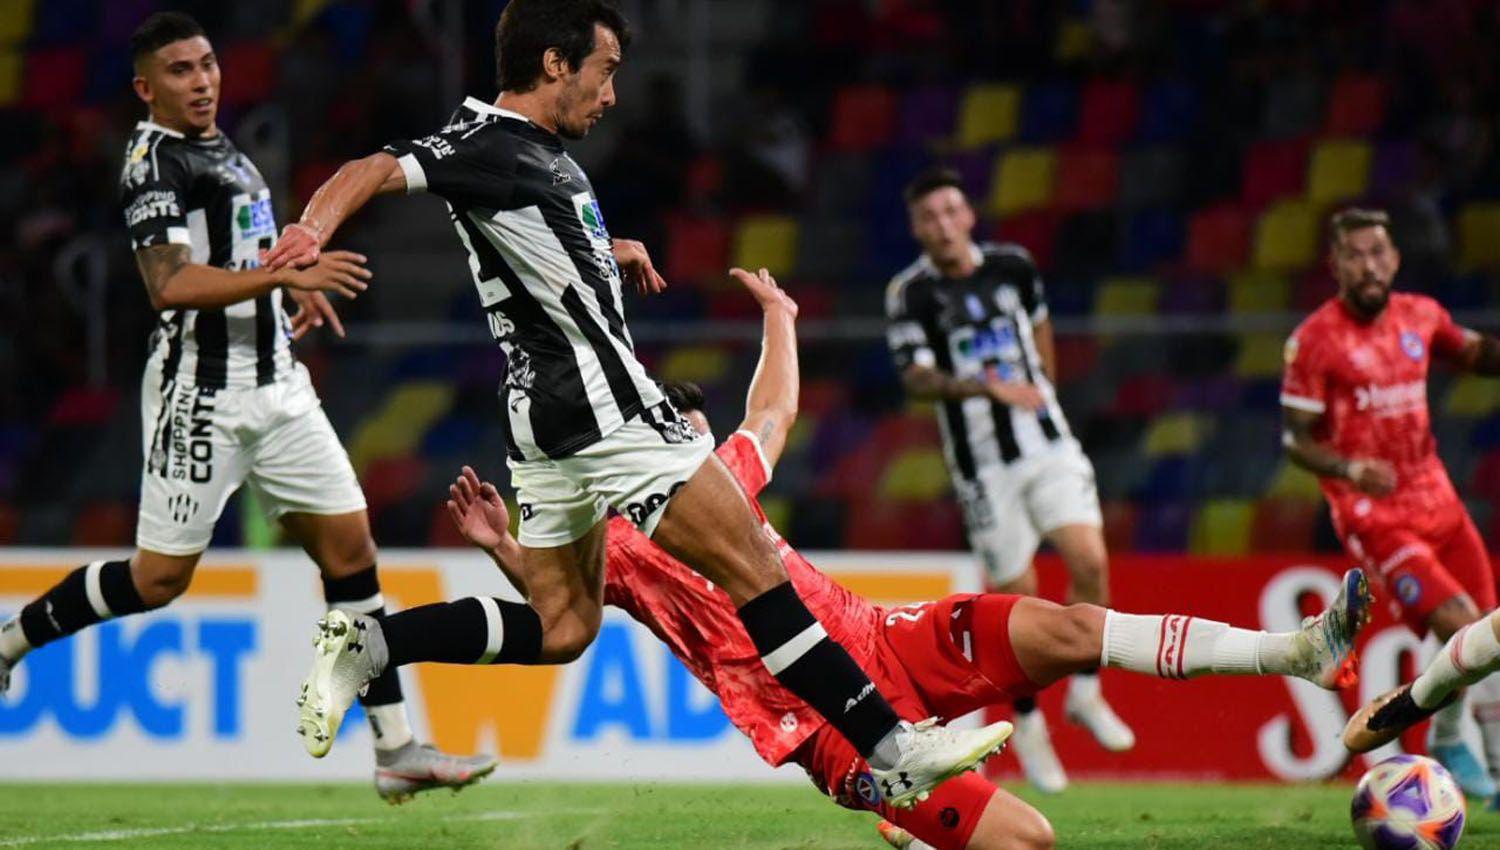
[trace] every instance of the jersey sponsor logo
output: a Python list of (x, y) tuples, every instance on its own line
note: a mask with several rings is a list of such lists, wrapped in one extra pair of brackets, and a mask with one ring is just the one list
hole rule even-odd
[(1354, 388), (1356, 407), (1358, 411), (1370, 411), (1379, 416), (1394, 416), (1418, 410), (1425, 406), (1427, 389), (1425, 379), (1403, 383), (1388, 385), (1370, 385)]
[(606, 281), (617, 282), (620, 275), (618, 266), (614, 256), (610, 237), (604, 222), (602, 211), (596, 199), (588, 191), (573, 194), (572, 199), (577, 217), (590, 240), (595, 264), (601, 277)]
[(212, 479), (214, 454), (212, 432), (216, 398), (212, 392), (184, 392), (175, 395), (172, 416), (169, 455), (165, 473), (172, 480), (206, 483)]
[(234, 217), (240, 240), (254, 240), (269, 236), (274, 237), (275, 233), (274, 215), (269, 197), (264, 197), (245, 202), (237, 202)]
[(1407, 330), (1400, 333), (1400, 344), (1403, 351), (1409, 358), (1415, 361), (1421, 361), (1425, 353), (1425, 345), (1420, 335), (1413, 331)]
[(995, 377), (1001, 380), (1014, 380), (1021, 374), (1020, 364), (1024, 355), (1019, 339), (1012, 324), (1003, 320), (996, 320), (989, 325), (955, 331), (952, 339), (956, 362), (980, 366), (993, 372)]
[(133, 227), (147, 220), (162, 217), (177, 217), (181, 215), (180, 207), (175, 192), (168, 190), (158, 190), (152, 189), (138, 195), (125, 210), (127, 225)]
[(413, 142), (414, 145), (428, 149), (432, 154), (434, 158), (440, 160), (455, 153), (455, 150), (450, 142), (440, 135), (432, 135)]
[(552, 185), (556, 186), (571, 182), (572, 178), (571, 174), (564, 170), (561, 164), (563, 159), (560, 157), (552, 160), (549, 166), (549, 169), (552, 176)]

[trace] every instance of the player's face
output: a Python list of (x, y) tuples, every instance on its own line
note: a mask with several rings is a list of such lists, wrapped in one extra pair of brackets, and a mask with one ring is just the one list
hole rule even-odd
[(974, 212), (963, 193), (957, 187), (945, 186), (928, 193), (908, 206), (913, 235), (929, 255), (940, 264), (960, 260), (970, 249), (972, 231), (975, 224)]
[(1375, 316), (1386, 306), (1399, 265), (1400, 257), (1385, 228), (1377, 226), (1358, 229), (1345, 234), (1330, 249), (1330, 266), (1339, 286), (1340, 296), (1363, 315)]
[(595, 24), (594, 50), (584, 60), (578, 70), (565, 76), (557, 107), (557, 126), (559, 134), (570, 139), (582, 139), (602, 116), (605, 110), (616, 103), (613, 78), (623, 58), (618, 39), (614, 32), (600, 24)]
[(212, 46), (204, 36), (198, 36), (165, 45), (143, 59), (133, 83), (138, 96), (149, 105), (154, 120), (166, 127), (191, 135), (199, 135), (214, 128), (220, 87), (220, 69)]

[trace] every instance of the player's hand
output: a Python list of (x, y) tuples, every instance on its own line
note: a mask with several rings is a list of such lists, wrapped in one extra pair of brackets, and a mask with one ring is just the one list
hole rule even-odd
[(614, 256), (627, 282), (633, 284), (640, 295), (659, 294), (667, 288), (667, 283), (655, 269), (644, 244), (636, 240), (614, 239), (612, 245)]
[(739, 268), (731, 268), (730, 275), (748, 290), (764, 310), (768, 312), (774, 309), (785, 309), (793, 319), (798, 315), (798, 305), (778, 284), (764, 267), (754, 274)]
[(283, 272), (285, 285), (298, 290), (335, 292), (351, 300), (367, 289), (372, 274), (364, 264), (367, 260), (363, 255), (347, 251), (332, 251), (323, 253), (313, 265), (305, 268), (293, 268)]
[(286, 294), (299, 308), (297, 312), (291, 316), (291, 339), (295, 341), (301, 338), (310, 331), (328, 325), (338, 337), (345, 338), (345, 332), (337, 312), (324, 293), (317, 291), (312, 292), (296, 289), (287, 289)]
[(1348, 478), (1360, 491), (1372, 496), (1385, 496), (1394, 490), (1398, 481), (1396, 471), (1390, 463), (1377, 459), (1350, 461), (1348, 468)]
[(318, 261), (321, 251), (321, 240), (319, 235), (312, 227), (299, 223), (286, 225), (280, 237), (270, 250), (263, 255), (262, 264), (267, 270), (274, 271), (287, 267), (300, 268), (312, 265)]
[(472, 468), (466, 465), (462, 469), (462, 473), (449, 488), (450, 497), (446, 504), (447, 510), (462, 536), (472, 544), (488, 551), (499, 547), (508, 534), (510, 518), (506, 505), (493, 485), (480, 480)]
[(1041, 410), (1046, 404), (1045, 397), (1036, 386), (1028, 382), (992, 379), (987, 384), (988, 394), (993, 400), (1006, 405), (1032, 410)]

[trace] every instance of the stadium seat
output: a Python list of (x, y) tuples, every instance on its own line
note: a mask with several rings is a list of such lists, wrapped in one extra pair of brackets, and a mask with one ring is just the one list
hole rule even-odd
[(1117, 415), (1145, 417), (1154, 416), (1164, 409), (1170, 409), (1178, 393), (1175, 380), (1167, 375), (1152, 372), (1131, 376), (1120, 383), (1114, 399), (1109, 408), (1110, 412)]
[(1045, 273), (1052, 269), (1059, 219), (1055, 212), (1036, 210), (1007, 217), (1001, 220), (994, 232), (996, 240), (1016, 243), (1026, 248), (1039, 268)]
[(1279, 199), (1303, 194), (1307, 169), (1307, 153), (1305, 144), (1295, 140), (1267, 140), (1254, 143), (1245, 156), (1242, 173), (1242, 199), (1251, 206), (1258, 207)]
[(1482, 455), (1472, 475), (1469, 485), (1470, 489), (1474, 494), (1493, 501), (1500, 500), (1500, 449), (1493, 449)]
[(701, 344), (675, 347), (668, 352), (657, 367), (657, 371), (663, 380), (674, 380), (689, 381), (705, 385), (716, 383), (725, 377), (733, 365), (734, 353), (722, 345)]
[(1285, 336), (1278, 334), (1253, 333), (1238, 335), (1239, 346), (1234, 368), (1235, 374), (1243, 378), (1278, 378), (1282, 373), (1284, 363), (1283, 352), (1285, 345)]
[(1121, 205), (1131, 208), (1172, 204), (1180, 200), (1183, 188), (1184, 155), (1180, 149), (1166, 146), (1150, 146), (1124, 152), (1120, 162), (1119, 201)]
[(220, 60), (224, 69), (221, 87), (221, 99), (224, 105), (232, 107), (257, 105), (270, 98), (276, 85), (278, 63), (276, 54), (268, 43), (257, 41), (233, 43), (222, 49)]
[(1191, 413), (1179, 412), (1159, 416), (1150, 423), (1141, 444), (1141, 452), (1148, 457), (1157, 457), (1167, 455), (1186, 455), (1196, 453), (1212, 430), (1211, 420)]
[(716, 217), (693, 217), (672, 215), (667, 218), (667, 251), (664, 271), (669, 282), (688, 282), (721, 276), (728, 266), (730, 232), (726, 220)]
[(1141, 504), (1136, 526), (1135, 551), (1149, 553), (1180, 553), (1186, 548), (1192, 517), (1192, 507), (1181, 501), (1164, 502), (1149, 501)]
[(1195, 478), (1198, 472), (1195, 458), (1181, 455), (1164, 455), (1157, 459), (1144, 480), (1132, 494), (1133, 498), (1149, 502), (1172, 502), (1190, 498), (1194, 491)]
[(1009, 140), (1015, 137), (1018, 129), (1021, 93), (1017, 86), (1005, 84), (988, 83), (972, 86), (965, 92), (960, 107), (956, 142), (960, 148), (970, 148)]
[(889, 501), (929, 502), (944, 498), (951, 488), (951, 478), (941, 451), (937, 446), (912, 446), (889, 460), (883, 471), (871, 470), (872, 476), (878, 472), (878, 482), (875, 490), (879, 498)]
[(804, 221), (800, 229), (796, 267), (798, 276), (821, 280), (843, 280), (858, 276), (860, 259), (864, 254), (864, 229), (859, 223), (842, 218), (820, 218)]
[(107, 424), (114, 414), (120, 399), (120, 391), (112, 387), (93, 388), (86, 384), (65, 389), (53, 404), (46, 417), (48, 427), (101, 427)]
[(1274, 270), (1295, 270), (1308, 266), (1317, 260), (1319, 245), (1319, 221), (1315, 208), (1305, 202), (1285, 201), (1271, 205), (1257, 223), (1253, 262), (1256, 268)]
[(1080, 96), (1077, 138), (1085, 143), (1110, 146), (1117, 146), (1132, 136), (1140, 119), (1140, 90), (1134, 83), (1124, 80), (1100, 77), (1085, 85)]
[(1062, 150), (1057, 157), (1055, 171), (1061, 178), (1056, 181), (1053, 203), (1056, 208), (1064, 212), (1099, 209), (1111, 203), (1116, 195), (1119, 182), (1119, 161), (1116, 153), (1109, 149), (1086, 147), (1070, 147)]
[(1224, 288), (1216, 278), (1197, 277), (1189, 275), (1169, 280), (1158, 307), (1163, 313), (1178, 314), (1209, 314), (1223, 312), (1225, 305)]
[(1264, 137), (1282, 139), (1304, 136), (1316, 131), (1323, 119), (1322, 98), (1323, 92), (1322, 81), (1313, 73), (1288, 70), (1273, 75), (1261, 85), (1263, 102), (1261, 133)]
[(1147, 89), (1142, 99), (1141, 115), (1137, 128), (1137, 138), (1144, 142), (1166, 142), (1183, 140), (1191, 133), (1198, 116), (1198, 91), (1191, 83), (1180, 80), (1164, 80), (1154, 84)]
[(1119, 553), (1128, 552), (1134, 549), (1139, 510), (1133, 502), (1118, 500), (1109, 500), (1102, 503), (1101, 508), (1106, 549), (1111, 553)]
[(1195, 271), (1217, 274), (1225, 274), (1241, 268), (1245, 263), (1249, 246), (1250, 222), (1244, 210), (1235, 204), (1221, 204), (1196, 211), (1189, 221), (1185, 261), (1188, 268)]
[(1266, 498), (1257, 503), (1250, 533), (1250, 551), (1258, 553), (1267, 552), (1307, 552), (1312, 550), (1319, 506), (1317, 499), (1291, 498)]
[(1161, 292), (1160, 284), (1152, 278), (1124, 277), (1106, 279), (1098, 285), (1094, 308), (1096, 315), (1109, 316), (1149, 315), (1155, 313)]
[(962, 549), (965, 541), (961, 516), (953, 500), (946, 499), (916, 507), (911, 503), (871, 501), (867, 504), (851, 504), (847, 514), (847, 522), (843, 538), (847, 547), (859, 550), (909, 550)]
[(129, 503), (110, 501), (106, 502), (94, 502), (83, 506), (75, 518), (70, 542), (72, 546), (89, 547), (119, 547), (131, 545), (134, 539), (136, 516), (136, 506)]
[(959, 97), (950, 88), (938, 86), (928, 86), (911, 90), (900, 99), (899, 118), (896, 129), (896, 141), (903, 146), (916, 148), (928, 146), (933, 140), (949, 138), (953, 134)]
[(1126, 238), (1122, 240), (1120, 262), (1124, 271), (1132, 272), (1148, 272), (1161, 265), (1172, 263), (1182, 255), (1184, 241), (1184, 221), (1177, 211), (1169, 209), (1151, 209), (1138, 212), (1128, 219), (1126, 225)]
[(1490, 415), (1475, 424), (1469, 434), (1469, 443), (1471, 447), (1480, 450), (1487, 450), (1500, 446), (1500, 415)]
[[(402, 454), (373, 460), (359, 475), (370, 513), (376, 515), (393, 505), (411, 500), (421, 489), (428, 472), (428, 467), (425, 461), (414, 455)], [(451, 474), (445, 470), (444, 476)]]
[(783, 275), (791, 271), (795, 265), (798, 239), (797, 221), (789, 216), (773, 214), (762, 214), (747, 217), (741, 220), (735, 234), (732, 252), (732, 265), (742, 268), (751, 269), (765, 267), (774, 275)]
[(87, 85), (87, 52), (77, 46), (31, 50), (25, 57), (22, 97), (23, 105), (35, 108), (52, 108), (72, 105), (80, 102)]
[(896, 114), (897, 103), (895, 94), (889, 89), (881, 86), (855, 86), (841, 89), (836, 93), (832, 107), (832, 115), (825, 139), (833, 150), (846, 152), (871, 150), (885, 145), (891, 140)]
[(1249, 271), (1231, 275), (1228, 280), (1228, 307), (1232, 313), (1268, 313), (1281, 312), (1288, 309), (1290, 298), (1290, 281), (1284, 276), (1273, 272)]
[[(1489, 416), (1500, 410), (1500, 392), (1497, 392), (1493, 379), (1471, 375), (1462, 375), (1453, 382), (1444, 401), (1443, 408), (1448, 415), (1481, 418)], [(1499, 231), (1496, 238), (1500, 238)]]
[(1003, 216), (1048, 205), (1054, 190), (1056, 156), (1052, 150), (1043, 148), (1014, 148), (1001, 155), (992, 183), (987, 208), (992, 214)]
[(387, 394), (380, 408), (359, 425), (346, 445), (356, 472), (362, 472), (365, 466), (380, 458), (411, 453), (432, 424), (449, 409), (454, 393), (453, 385), (443, 381), (414, 381), (398, 385)]
[(20, 53), (10, 49), (0, 48), (0, 107), (9, 107), (15, 105), (21, 100), (24, 75), (23, 57)]
[(1500, 201), (1467, 204), (1458, 214), (1458, 234), (1459, 264), (1465, 269), (1500, 269)]
[(1323, 133), (1333, 136), (1367, 137), (1376, 135), (1384, 122), (1385, 106), (1388, 95), (1384, 83), (1376, 76), (1358, 73), (1347, 73), (1340, 76), (1334, 83), (1328, 97), (1326, 115), (1323, 127)]
[(1265, 496), (1273, 498), (1296, 499), (1316, 502), (1323, 497), (1316, 477), (1311, 473), (1296, 466), (1289, 461), (1282, 459), (1265, 492)]
[(1054, 81), (1030, 86), (1027, 90), (1023, 99), (1019, 131), (1020, 140), (1027, 143), (1054, 143), (1071, 135), (1076, 125), (1077, 93), (1075, 86), (1068, 81)]
[(964, 188), (971, 198), (983, 198), (989, 190), (996, 158), (992, 151), (984, 149), (951, 152), (943, 158), (943, 165), (957, 172)]
[(1315, 146), (1310, 160), (1308, 180), (1308, 199), (1314, 203), (1325, 204), (1346, 200), (1363, 195), (1368, 189), (1373, 152), (1369, 144), (1362, 140), (1325, 140)]
[(1416, 146), (1408, 139), (1394, 139), (1381, 142), (1376, 150), (1372, 166), (1370, 184), (1371, 193), (1378, 197), (1389, 197), (1408, 190), (1417, 169), (1418, 157)]
[(1193, 521), (1189, 541), (1189, 551), (1196, 555), (1218, 556), (1241, 555), (1250, 551), (1250, 540), (1254, 511), (1253, 503), (1240, 499), (1212, 499), (1202, 506)]
[(0, 0), (0, 48), (10, 47), (22, 43), (30, 36), (34, 22), (34, 7), (37, 0)]
[(1094, 29), (1087, 20), (1072, 16), (1061, 19), (1057, 27), (1057, 33), (1053, 51), (1054, 58), (1060, 63), (1074, 63), (1088, 58), (1094, 46)]

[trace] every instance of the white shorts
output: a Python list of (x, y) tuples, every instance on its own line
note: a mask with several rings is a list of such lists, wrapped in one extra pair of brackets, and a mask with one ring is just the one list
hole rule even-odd
[(670, 499), (697, 471), (714, 449), (712, 435), (698, 435), (684, 419), (661, 430), (637, 416), (599, 441), (566, 458), (508, 462), (521, 516), (518, 541), (529, 548), (560, 547), (583, 537), (604, 518), (612, 506), (649, 537), (654, 531)]
[(1025, 457), (1009, 465), (995, 465), (979, 468), (977, 480), (954, 479), (971, 546), (992, 587), (1004, 585), (1026, 574), (1043, 536), (1059, 528), (1077, 524), (1103, 527), (1093, 466), (1075, 440), (1067, 439), (1046, 452)]
[(138, 548), (170, 555), (189, 555), (205, 551), (227, 499), (244, 483), (254, 489), (271, 518), (294, 512), (333, 515), (362, 511), (367, 507), (348, 456), (327, 418), (304, 367), (298, 362), (293, 373), (267, 386), (245, 389), (202, 390), (179, 383), (162, 392), (160, 374), (154, 363), (146, 369), (142, 392), (144, 466), (136, 541)]

